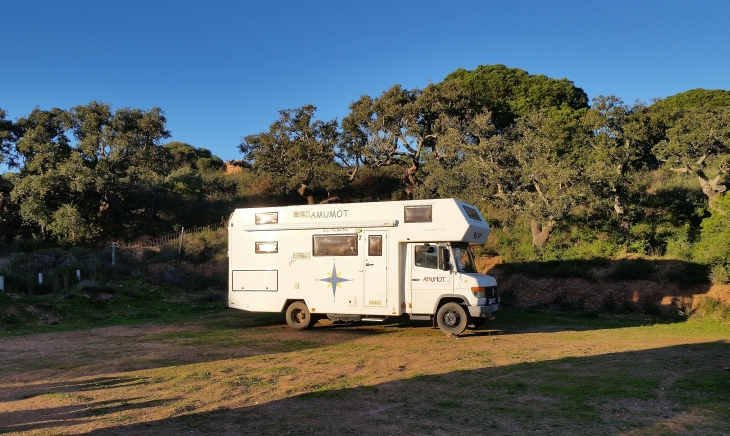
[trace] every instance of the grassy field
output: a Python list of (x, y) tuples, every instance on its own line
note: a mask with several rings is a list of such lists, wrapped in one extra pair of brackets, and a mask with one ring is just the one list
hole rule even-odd
[[(485, 328), (453, 339), (423, 323), (375, 325), (319, 325), (310, 331), (294, 332), (283, 324), (283, 316), (253, 314), (227, 309), (211, 291), (194, 293), (126, 281), (112, 294), (109, 288), (62, 299), (81, 302), (62, 310), (45, 309), (45, 315), (27, 307), (52, 303), (1, 296), (4, 312), (18, 312), (20, 321), (5, 323), (0, 334), (0, 434), (15, 434), (315, 434), (730, 434), (730, 326), (716, 322), (670, 322), (666, 319), (637, 315), (628, 318), (507, 310)], [(148, 302), (143, 305), (135, 292), (143, 294)]]

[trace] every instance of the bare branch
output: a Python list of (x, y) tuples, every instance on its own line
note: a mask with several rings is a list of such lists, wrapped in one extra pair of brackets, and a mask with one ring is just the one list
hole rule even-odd
[(535, 179), (532, 180), (532, 181), (535, 188), (539, 196), (545, 204), (545, 205), (549, 207), (550, 205), (549, 201), (543, 193), (539, 185)]

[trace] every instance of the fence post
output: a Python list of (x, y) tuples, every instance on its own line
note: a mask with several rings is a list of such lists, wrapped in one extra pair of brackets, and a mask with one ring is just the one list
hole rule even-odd
[(81, 279), (81, 272), (80, 270), (76, 270), (77, 281), (80, 281)]
[(183, 245), (184, 233), (184, 227), (181, 227), (180, 241), (179, 244), (178, 256), (177, 261), (179, 267), (180, 258), (182, 250)]
[(4, 280), (4, 276), (0, 276), (0, 291), (4, 291), (5, 289)]
[(115, 266), (116, 262), (116, 243), (114, 242), (112, 242), (112, 260), (111, 262), (112, 266)]
[(43, 283), (43, 273), (38, 273), (38, 283), (41, 284)]

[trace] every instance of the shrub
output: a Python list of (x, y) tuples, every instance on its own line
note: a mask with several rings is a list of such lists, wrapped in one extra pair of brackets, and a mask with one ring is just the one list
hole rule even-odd
[(667, 239), (665, 255), (672, 258), (684, 260), (690, 260), (692, 257), (692, 243), (690, 242), (688, 232), (690, 227), (686, 226), (684, 230), (677, 233), (673, 236)]
[(730, 304), (726, 304), (718, 299), (710, 297), (705, 297), (700, 300), (694, 312), (690, 318), (693, 319), (710, 319), (725, 322), (730, 321)]
[(726, 284), (730, 282), (730, 272), (726, 266), (720, 265), (716, 265), (711, 268), (709, 276), (711, 283), (717, 285), (722, 285)]
[(700, 242), (695, 245), (694, 254), (695, 260), (701, 263), (727, 266), (730, 265), (730, 195), (726, 195), (714, 201), (711, 215), (703, 220), (701, 224)]

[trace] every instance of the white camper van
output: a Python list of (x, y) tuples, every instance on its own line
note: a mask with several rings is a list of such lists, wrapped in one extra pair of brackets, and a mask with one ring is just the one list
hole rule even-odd
[(318, 319), (328, 318), (334, 321), (380, 321), (394, 317), (429, 320), (446, 333), (461, 334), (467, 327), (478, 328), (499, 311), (496, 279), (477, 273), (470, 244), (484, 244), (490, 231), (485, 219), (476, 207), (453, 199), (403, 201), (236, 209), (229, 220), (229, 307), (249, 311), (286, 313), (287, 323), (294, 329), (310, 329)]

